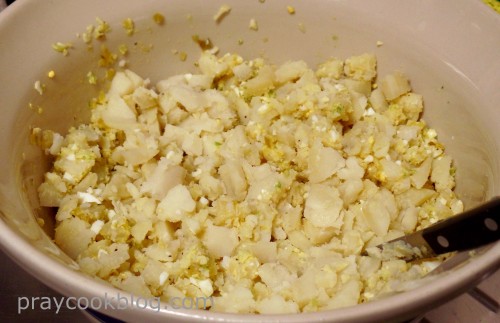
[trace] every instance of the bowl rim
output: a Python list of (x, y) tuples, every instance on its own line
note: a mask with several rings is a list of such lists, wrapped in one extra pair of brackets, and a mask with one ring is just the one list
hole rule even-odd
[[(446, 278), (434, 280), (432, 284), (426, 284), (412, 290), (383, 299), (348, 307), (325, 311), (310, 313), (270, 315), (254, 314), (236, 314), (202, 311), (204, 310), (161, 310), (161, 315), (152, 309), (137, 311), (133, 309), (119, 312), (102, 312), (123, 319), (138, 318), (143, 315), (155, 314), (159, 320), (167, 318), (189, 321), (196, 319), (207, 319), (221, 321), (259, 322), (285, 320), (291, 322), (319, 322), (330, 319), (346, 322), (372, 321), (375, 316), (379, 319), (388, 319), (397, 315), (407, 315), (442, 299), (443, 294), (456, 295), (462, 292), (470, 285), (478, 282), (500, 267), (500, 241), (483, 254), (476, 256), (474, 261), (446, 274)], [(76, 292), (81, 296), (90, 297), (102, 297), (103, 293), (114, 294), (119, 292), (125, 295), (129, 293), (101, 283), (95, 279), (73, 270), (45, 254), (32, 245), (24, 238), (20, 236), (1, 218), (0, 223), (0, 247), (17, 263), (37, 279), (66, 296)], [(37, 0), (22, 0), (15, 3), (3, 11), (0, 17), (0, 28), (7, 17), (12, 17), (25, 6)], [(476, 0), (477, 8), (482, 11), (491, 10), (482, 1)], [(491, 17), (498, 18), (492, 10)], [(360, 317), (361, 311), (365, 314)], [(390, 313), (386, 308), (391, 308)], [(435, 290), (441, 291), (436, 294)], [(397, 303), (398, 307), (393, 306)]]

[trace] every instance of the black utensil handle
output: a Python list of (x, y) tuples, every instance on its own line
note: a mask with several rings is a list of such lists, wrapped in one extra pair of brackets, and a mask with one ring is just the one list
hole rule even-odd
[(500, 197), (495, 197), (490, 201), (478, 207), (438, 223), (422, 231), (423, 237), (436, 254), (446, 253), (446, 252), (467, 250), (482, 246), (500, 239)]

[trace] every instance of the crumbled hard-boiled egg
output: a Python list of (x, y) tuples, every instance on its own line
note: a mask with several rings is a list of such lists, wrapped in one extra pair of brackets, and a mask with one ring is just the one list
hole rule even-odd
[(221, 6), (220, 7), (217, 12), (213, 17), (213, 20), (218, 23), (231, 11), (231, 7), (228, 5), (225, 4)]
[(258, 26), (257, 21), (253, 18), (252, 18), (249, 23), (249, 29), (256, 31), (258, 30)]
[[(277, 67), (258, 59), (247, 61), (234, 53), (218, 57), (205, 51), (198, 60), (199, 74), (182, 74), (162, 80), (154, 86), (130, 70), (117, 71), (104, 98), (99, 99), (91, 111), (91, 122), (70, 129), (66, 136), (35, 128), (32, 137), (55, 161), (38, 189), (41, 206), (57, 207), (55, 241), (87, 273), (108, 281), (116, 287), (147, 297), (213, 297), (213, 311), (272, 314), (316, 311), (354, 305), (394, 291), (404, 281), (417, 279), (436, 266), (428, 262), (412, 264), (374, 252), (362, 257), (362, 250), (418, 229), (462, 211), (463, 205), (452, 192), (454, 185), (452, 158), (444, 154), (436, 132), (419, 119), (423, 105), (422, 97), (412, 92), (408, 79), (400, 71), (380, 78), (380, 87), (375, 86), (377, 61), (372, 53), (343, 59), (331, 58), (312, 71), (304, 61), (291, 61)], [(101, 37), (109, 28), (102, 20), (93, 32)], [(215, 19), (219, 20), (230, 9), (222, 7)], [(249, 28), (258, 29), (254, 19)]]

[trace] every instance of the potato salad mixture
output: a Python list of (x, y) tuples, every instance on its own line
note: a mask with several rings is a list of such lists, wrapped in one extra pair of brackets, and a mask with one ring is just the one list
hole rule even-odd
[(176, 75), (153, 85), (130, 70), (117, 72), (107, 93), (93, 101), (91, 122), (70, 129), (66, 136), (36, 128), (33, 133), (47, 153), (54, 156), (53, 167), (39, 188), (41, 206), (57, 207), (55, 241), (69, 256), (76, 260), (83, 272), (107, 281), (118, 288), (146, 297), (158, 297), (166, 301), (174, 297), (214, 297), (211, 310), (244, 313), (290, 313), (315, 311), (355, 305), (394, 291), (400, 283), (422, 277), (436, 264), (431, 261), (415, 264), (396, 259), (385, 259), (375, 253), (367, 257), (360, 254), (364, 249), (422, 228), (462, 211), (463, 205), (453, 192), (455, 170), (436, 134), (420, 118), (423, 107), (422, 96), (412, 92), (408, 79), (399, 71), (376, 80), (376, 57), (369, 53), (343, 60), (332, 58), (312, 70), (302, 61), (289, 61), (280, 66), (269, 65), (261, 58), (248, 61), (233, 53), (219, 57), (205, 51), (197, 63), (199, 74)]

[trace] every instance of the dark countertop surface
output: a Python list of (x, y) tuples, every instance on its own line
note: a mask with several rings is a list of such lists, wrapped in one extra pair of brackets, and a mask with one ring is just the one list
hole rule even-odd
[(26, 297), (30, 299), (33, 297), (55, 297), (61, 299), (61, 295), (47, 287), (22, 269), (0, 250), (0, 317), (2, 322), (50, 322), (57, 323), (61, 322), (84, 323), (90, 322), (88, 318), (78, 310), (71, 310), (64, 307), (56, 315), (55, 310), (43, 310), (39, 307), (33, 310), (27, 309), (18, 314), (18, 301), (20, 297)]
[[(0, 251), (0, 317), (2, 322), (52, 322), (57, 323), (61, 322), (84, 323), (93, 322), (80, 310), (72, 310), (63, 306), (57, 315), (54, 310), (42, 310), (39, 305), (33, 309), (27, 309), (18, 314), (18, 302), (20, 297), (34, 298), (39, 297), (51, 297), (62, 298), (60, 294), (52, 290), (27, 273)], [(420, 316), (409, 323), (442, 323), (465, 323), (474, 322), (491, 323), (500, 322), (499, 304), (500, 300), (500, 270), (478, 286), (474, 292), (467, 293), (451, 300), (446, 304)], [(483, 303), (489, 299), (491, 310), (481, 304), (477, 299), (483, 299)], [(5, 5), (4, 0), (0, 0), (0, 11)], [(6, 0), (8, 5), (16, 0)]]

